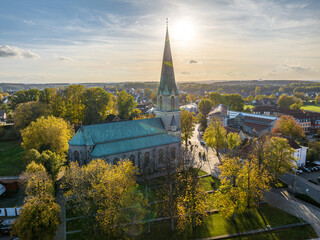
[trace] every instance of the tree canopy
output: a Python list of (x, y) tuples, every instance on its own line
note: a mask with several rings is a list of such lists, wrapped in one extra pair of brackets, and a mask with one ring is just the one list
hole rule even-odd
[(185, 146), (187, 147), (188, 140), (192, 137), (193, 131), (194, 131), (195, 119), (192, 113), (186, 110), (182, 110), (181, 113), (181, 125), (182, 135), (181, 137), (184, 142), (185, 140)]
[(34, 122), (33, 122), (26, 128), (21, 132), (22, 137), (23, 141), (22, 146), (26, 151), (33, 149), (35, 149), (40, 152), (47, 150), (49, 150), (58, 154), (64, 154), (68, 149), (68, 142), (71, 138), (73, 134), (73, 130), (69, 124), (65, 120), (51, 116), (47, 117), (48, 118), (43, 117), (39, 118)]
[(303, 128), (295, 122), (295, 120), (292, 116), (286, 115), (282, 115), (276, 122), (274, 127), (273, 130), (274, 133), (280, 133), (284, 135), (285, 136), (295, 139), (304, 138), (305, 136), (305, 134)]
[(117, 102), (119, 117), (122, 119), (130, 119), (131, 117), (131, 115), (134, 109), (136, 108), (137, 104), (134, 100), (134, 97), (129, 94), (124, 90), (120, 92), (118, 97)]

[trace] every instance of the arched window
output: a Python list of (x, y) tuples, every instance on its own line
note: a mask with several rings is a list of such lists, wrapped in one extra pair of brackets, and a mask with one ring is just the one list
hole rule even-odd
[(80, 156), (78, 151), (75, 151), (74, 154), (74, 161), (78, 162), (79, 166), (80, 164)]
[(145, 164), (148, 164), (150, 159), (150, 155), (149, 152), (146, 152), (144, 155), (144, 160)]
[(161, 111), (163, 106), (162, 107), (163, 103), (163, 100), (161, 95), (159, 98), (160, 104), (159, 102), (160, 108)]
[(159, 163), (163, 163), (163, 159), (164, 155), (163, 149), (160, 149), (159, 152)]
[(114, 166), (115, 165), (119, 162), (119, 158), (116, 157), (113, 161)]
[(171, 110), (174, 110), (175, 108), (175, 103), (174, 102), (175, 100), (173, 95), (171, 98)]
[(176, 151), (175, 147), (172, 147), (171, 150), (171, 158), (172, 160), (176, 158)]
[(130, 157), (130, 160), (133, 164), (135, 167), (135, 155), (132, 154)]

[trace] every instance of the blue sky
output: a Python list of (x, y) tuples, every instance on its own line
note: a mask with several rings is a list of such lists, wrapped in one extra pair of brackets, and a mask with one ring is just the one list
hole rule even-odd
[(320, 1), (316, 0), (285, 1), (257, 0), (207, 0), (191, 1), (163, 0), (159, 1), (145, 0), (119, 0), (115, 1), (103, 0), (66, 0), (62, 1), (32, 0), (28, 1), (0, 0), (0, 82), (22, 83), (65, 82), (75, 83), (84, 82), (153, 81), (159, 81), (165, 34), (165, 18), (169, 17), (169, 29), (176, 76), (177, 81), (266, 79), (298, 79), (305, 80), (320, 79)]

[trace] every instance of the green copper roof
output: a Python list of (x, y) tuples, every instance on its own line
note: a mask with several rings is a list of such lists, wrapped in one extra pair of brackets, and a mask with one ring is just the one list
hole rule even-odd
[(121, 140), (146, 136), (164, 133), (166, 133), (160, 118), (153, 118), (151, 119), (145, 119), (129, 121), (112, 122), (108, 123), (92, 125), (82, 126), (72, 138), (69, 142), (69, 145), (81, 146), (86, 145), (93, 145), (95, 144)]
[(178, 94), (178, 92), (175, 80), (173, 64), (171, 52), (169, 36), (168, 31), (168, 27), (167, 25), (166, 32), (165, 45), (163, 57), (162, 68), (160, 84), (158, 91), (158, 94), (165, 95)]
[(117, 141), (99, 144), (96, 145), (90, 155), (91, 157), (96, 158), (127, 152), (136, 151), (142, 149), (150, 148), (158, 146), (165, 145), (173, 143), (178, 143), (181, 141), (176, 138), (170, 135), (166, 134), (159, 134), (157, 135), (149, 136), (136, 138)]

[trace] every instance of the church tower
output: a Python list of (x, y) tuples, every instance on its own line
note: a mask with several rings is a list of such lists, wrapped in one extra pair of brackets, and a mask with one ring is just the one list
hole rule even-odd
[(161, 118), (165, 128), (168, 133), (176, 138), (181, 139), (181, 112), (179, 108), (179, 93), (176, 85), (172, 58), (170, 44), (168, 29), (168, 22), (167, 20), (166, 33), (165, 44), (162, 65), (161, 77), (160, 82), (159, 88), (157, 94), (157, 108), (155, 113), (156, 117)]

